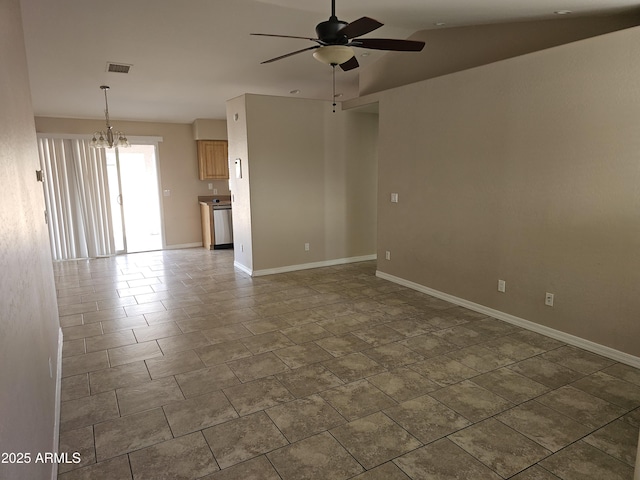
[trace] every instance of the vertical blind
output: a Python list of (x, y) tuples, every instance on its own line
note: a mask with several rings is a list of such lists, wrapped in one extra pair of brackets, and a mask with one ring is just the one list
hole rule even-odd
[(37, 139), (41, 167), (44, 173), (44, 193), (48, 219), (48, 226), (52, 255), (55, 260), (98, 257), (116, 254), (109, 196), (109, 189), (105, 153), (103, 149), (94, 149), (89, 147), (89, 141), (84, 139), (62, 138), (41, 136)]

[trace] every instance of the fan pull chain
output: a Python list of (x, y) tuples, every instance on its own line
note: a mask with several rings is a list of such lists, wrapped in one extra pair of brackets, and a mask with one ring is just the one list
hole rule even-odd
[(334, 64), (332, 64), (333, 74), (333, 113), (337, 112), (336, 111), (335, 106), (336, 108), (336, 103), (335, 99), (336, 97), (335, 78), (335, 69), (336, 65)]

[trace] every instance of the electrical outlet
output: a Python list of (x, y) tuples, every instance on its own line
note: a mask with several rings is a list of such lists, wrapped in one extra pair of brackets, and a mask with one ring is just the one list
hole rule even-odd
[(218, 192), (217, 188), (213, 188), (213, 195), (217, 195), (218, 193)]
[(391, 199), (390, 199), (392, 203), (398, 203), (399, 199), (398, 198), (398, 193), (391, 193)]
[(305, 251), (309, 251), (310, 249), (310, 245), (309, 243), (305, 243), (304, 246)]
[(390, 260), (391, 256), (390, 251), (386, 251), (385, 254), (385, 258), (386, 260)]
[(213, 183), (208, 183), (208, 188), (209, 190), (213, 190)]
[(505, 280), (498, 279), (498, 291), (503, 293), (506, 292), (506, 284)]
[(549, 306), (553, 306), (554, 302), (554, 294), (552, 293), (546, 292), (545, 297), (545, 305)]

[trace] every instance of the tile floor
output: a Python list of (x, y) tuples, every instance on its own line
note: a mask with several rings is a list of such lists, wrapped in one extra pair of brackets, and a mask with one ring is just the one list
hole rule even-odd
[(368, 262), (255, 278), (234, 270), (232, 252), (188, 249), (55, 264), (60, 318), (64, 334), (60, 450), (81, 453), (81, 464), (60, 465), (59, 479), (206, 479), (210, 480), (403, 479), (632, 480), (640, 420), (640, 371), (636, 369), (374, 277), (376, 263)]

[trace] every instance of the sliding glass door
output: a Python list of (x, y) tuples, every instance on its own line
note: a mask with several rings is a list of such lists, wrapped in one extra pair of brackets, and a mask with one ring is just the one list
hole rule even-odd
[(120, 148), (106, 151), (111, 207), (116, 249), (120, 253), (130, 253), (146, 251), (159, 250), (163, 248), (162, 228), (158, 173), (156, 151), (156, 145), (132, 144), (130, 148)]

